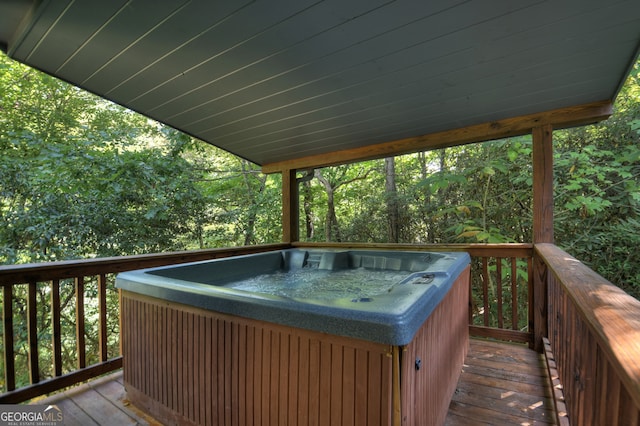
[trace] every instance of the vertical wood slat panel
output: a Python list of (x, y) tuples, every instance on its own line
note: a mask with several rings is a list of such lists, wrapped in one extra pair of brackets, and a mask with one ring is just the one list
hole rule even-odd
[(28, 284), (27, 305), (27, 321), (29, 356), (29, 376), (31, 385), (40, 381), (39, 374), (39, 359), (38, 340), (37, 317), (37, 282), (31, 282)]
[(198, 414), (201, 424), (206, 424), (207, 416), (206, 410), (208, 405), (206, 380), (207, 382), (207, 369), (208, 363), (207, 359), (209, 351), (208, 341), (207, 337), (208, 333), (207, 326), (207, 318), (203, 316), (200, 316), (198, 326), (198, 342), (201, 348), (198, 360), (198, 372), (201, 372), (198, 376), (199, 384), (198, 393), (199, 407)]
[[(469, 337), (466, 312), (470, 271), (468, 269), (460, 275), (444, 298), (421, 327), (412, 341), (402, 353), (402, 424), (409, 426), (443, 425), (448, 410), (450, 399), (455, 390), (468, 348)], [(417, 358), (422, 362), (419, 371), (415, 366)]]
[[(563, 344), (565, 348), (566, 365), (574, 365), (575, 361), (575, 350), (574, 339), (576, 336), (576, 332), (574, 312), (567, 298), (563, 292), (563, 299), (565, 303), (566, 320), (568, 323), (565, 333), (565, 340)], [(568, 388), (568, 395), (566, 395), (570, 411), (578, 413), (579, 405), (578, 390), (574, 378), (575, 370), (573, 371), (565, 370), (564, 377), (565, 388)], [(580, 418), (572, 415), (571, 420), (579, 424)]]
[(224, 373), (224, 377), (220, 378), (225, 383), (224, 392), (225, 402), (224, 413), (225, 425), (235, 425), (238, 417), (239, 405), (235, 403), (238, 393), (239, 384), (238, 357), (238, 350), (237, 342), (239, 325), (231, 321), (224, 321), (224, 324), (224, 358), (225, 362)]
[(318, 424), (320, 411), (319, 400), (320, 402), (320, 368), (318, 367), (320, 364), (320, 341), (313, 339), (309, 343), (309, 351), (308, 370), (309, 378), (308, 383), (309, 387), (308, 391), (308, 418), (309, 424)]
[[(123, 308), (128, 325), (122, 340), (127, 370), (138, 369), (142, 374), (125, 373), (125, 382), (134, 403), (141, 397), (138, 392), (145, 395), (140, 405), (151, 409), (159, 418), (183, 419), (196, 424), (260, 424), (265, 425), (294, 424), (315, 424), (324, 419), (332, 423), (353, 424), (358, 414), (365, 414), (361, 424), (374, 425), (387, 425), (391, 417), (391, 362), (389, 346), (333, 336), (326, 339), (324, 335), (288, 327), (266, 325), (258, 321), (245, 320), (193, 309), (182, 312), (174, 326), (167, 322), (178, 310), (146, 301), (132, 301), (124, 296)], [(174, 384), (173, 371), (173, 345), (162, 346), (175, 339), (181, 349), (177, 358), (179, 380)], [(166, 373), (172, 380), (162, 377), (154, 380), (144, 376), (161, 376)], [(288, 374), (295, 365), (301, 368), (294, 374)], [(178, 408), (170, 405), (174, 398), (179, 401)], [(186, 394), (197, 401), (187, 401)], [(136, 327), (138, 331), (129, 329), (129, 325)]]
[(51, 301), (52, 335), (53, 360), (54, 374), (57, 377), (62, 375), (62, 354), (61, 331), (61, 316), (60, 312), (61, 308), (60, 299), (60, 280), (56, 279), (51, 282)]
[(320, 361), (318, 370), (320, 374), (319, 375), (319, 424), (323, 425), (330, 424), (331, 418), (330, 419), (331, 406), (330, 402), (331, 393), (332, 365), (331, 354), (331, 344), (320, 340)]
[[(311, 382), (310, 371), (311, 348), (309, 339), (301, 337), (299, 339), (299, 369), (298, 373), (299, 381), (298, 385), (299, 389), (298, 412), (297, 414), (298, 424), (304, 425), (309, 423), (309, 416), (311, 412), (310, 406), (311, 394), (311, 389), (314, 382)], [(364, 403), (362, 406), (366, 406)]]
[(264, 340), (265, 347), (265, 351), (268, 355), (268, 361), (265, 365), (265, 373), (264, 375), (267, 379), (268, 384), (264, 388), (266, 392), (267, 409), (265, 419), (269, 419), (269, 424), (278, 424), (279, 392), (278, 386), (279, 382), (278, 378), (280, 333), (270, 331), (268, 338)]
[(631, 396), (618, 377), (606, 354), (598, 345), (593, 335), (559, 282), (552, 276), (549, 282), (549, 334), (563, 388), (567, 411), (572, 424), (640, 425), (640, 409), (634, 405)]
[(76, 317), (76, 336), (77, 358), (77, 365), (78, 369), (86, 368), (86, 353), (85, 330), (85, 321), (84, 298), (84, 277), (75, 277)]
[(246, 381), (246, 392), (245, 396), (246, 406), (244, 412), (245, 424), (249, 426), (254, 426), (254, 421), (253, 413), (255, 409), (252, 396), (252, 391), (256, 387), (254, 379), (255, 375), (254, 367), (255, 363), (255, 327), (247, 327), (246, 334), (246, 375), (245, 373)]
[(191, 330), (189, 342), (189, 346), (191, 349), (191, 353), (189, 361), (189, 386), (189, 399), (190, 403), (189, 408), (189, 414), (190, 418), (194, 423), (198, 423), (199, 403), (199, 391), (198, 387), (199, 383), (200, 373), (197, 368), (198, 364), (199, 343), (198, 341), (199, 331), (198, 327), (199, 317), (190, 315), (189, 328)]
[(253, 410), (252, 414), (254, 423), (257, 426), (261, 426), (262, 410), (262, 356), (263, 354), (262, 349), (263, 329), (260, 327), (255, 327), (253, 346), (254, 359), (253, 372), (253, 377), (254, 391), (252, 399), (253, 401)]
[(330, 376), (330, 398), (329, 396), (330, 407), (329, 412), (331, 413), (330, 420), (330, 424), (342, 425), (342, 417), (344, 408), (342, 402), (344, 398), (343, 393), (344, 377), (343, 364), (344, 366), (343, 350), (343, 346), (337, 345), (332, 345), (331, 348), (330, 358), (331, 368), (329, 376)]
[(355, 372), (356, 368), (355, 361), (355, 356), (356, 352), (354, 348), (344, 347), (343, 362), (343, 393), (343, 402), (344, 400), (342, 416), (338, 424), (351, 425), (355, 422), (355, 414), (354, 410), (355, 404), (355, 387), (356, 381)]
[(262, 330), (262, 338), (259, 342), (262, 354), (261, 360), (262, 362), (259, 368), (261, 375), (261, 387), (260, 391), (261, 405), (261, 419), (262, 423), (267, 425), (270, 424), (270, 396), (270, 373), (271, 353), (270, 349), (271, 335), (271, 330), (265, 326)]
[(290, 356), (290, 335), (282, 335), (280, 340), (279, 353), (279, 360), (278, 373), (275, 380), (279, 380), (277, 387), (279, 391), (278, 412), (279, 424), (285, 425), (288, 424), (288, 404), (291, 403), (290, 398), (288, 374), (291, 363)]
[(185, 392), (185, 403), (187, 407), (185, 412), (188, 419), (195, 421), (195, 417), (194, 413), (195, 407), (195, 399), (194, 384), (197, 380), (194, 366), (195, 352), (196, 352), (194, 330), (194, 316), (188, 313), (187, 318), (187, 352), (185, 379), (187, 392)]
[(184, 378), (184, 367), (187, 361), (185, 358), (186, 350), (184, 340), (186, 336), (186, 325), (183, 324), (184, 320), (184, 312), (177, 310), (176, 312), (177, 326), (177, 330), (179, 330), (179, 335), (176, 336), (177, 348), (176, 355), (176, 375), (177, 381), (176, 386), (173, 390), (176, 402), (175, 409), (177, 413), (183, 413), (184, 406), (183, 393), (178, 391), (184, 389), (183, 376)]
[[(149, 348), (151, 321), (148, 321), (148, 318), (150, 306), (139, 303), (140, 313), (140, 318), (141, 324), (145, 327), (140, 334), (140, 339), (143, 343), (143, 348)], [(151, 393), (151, 376), (152, 372), (149, 361), (145, 361), (143, 354), (143, 349), (140, 349), (139, 360), (142, 366), (141, 370), (142, 388), (144, 392)]]
[[(171, 364), (171, 356), (172, 350), (170, 349), (162, 352), (162, 359), (163, 383), (162, 395), (163, 395), (162, 401), (164, 405), (169, 406), (171, 405), (170, 393), (172, 377)], [(162, 328), (162, 339), (161, 346), (167, 348), (171, 348), (171, 334), (169, 330), (172, 325), (169, 321), (170, 319), (170, 313), (165, 305), (162, 310), (161, 326)]]
[[(204, 409), (204, 419), (206, 420), (204, 424), (210, 426), (213, 424), (212, 403), (213, 396), (211, 386), (206, 386), (204, 389), (203, 396), (205, 400)], [(212, 350), (206, 350), (203, 359), (203, 383), (208, 383), (212, 381), (212, 371), (213, 361)], [(203, 335), (203, 340), (204, 348), (213, 348), (212, 339), (212, 318), (208, 317), (205, 317), (203, 326), (204, 330)]]
[[(156, 320), (154, 317), (154, 305), (146, 305), (143, 307), (144, 311), (144, 316), (148, 323), (147, 331), (144, 334), (145, 346), (149, 352), (154, 351), (155, 330)], [(155, 379), (155, 365), (156, 356), (147, 358), (145, 363), (146, 389), (155, 400), (157, 396), (157, 391), (154, 385)]]
[[(381, 376), (381, 392), (379, 398), (380, 402), (384, 401), (386, 403), (379, 403), (380, 420), (377, 423), (381, 425), (387, 425), (392, 422), (393, 406), (393, 393), (392, 395), (393, 387), (393, 352), (391, 347), (387, 353), (376, 355), (380, 360), (381, 367), (375, 367)], [(389, 365), (389, 368), (384, 368), (385, 363)]]
[[(242, 332), (243, 327), (236, 323), (232, 323), (231, 338), (231, 353), (233, 357), (231, 361), (231, 373), (232, 377), (231, 381), (232, 385), (231, 397), (231, 401), (238, 401), (242, 398), (241, 391), (243, 381), (243, 377), (241, 373), (244, 368), (242, 360), (242, 354), (246, 352), (245, 347), (241, 344)], [(240, 404), (232, 404), (231, 417), (232, 422), (230, 423), (234, 426), (239, 425), (240, 408)]]
[(154, 305), (151, 311), (153, 323), (152, 324), (152, 337), (149, 348), (157, 353), (157, 356), (153, 357), (153, 363), (149, 364), (151, 369), (156, 372), (152, 378), (151, 385), (153, 389), (155, 399), (160, 401), (162, 398), (162, 394), (161, 375), (156, 373), (161, 371), (161, 357), (163, 350), (161, 350), (160, 341), (160, 330), (161, 332), (160, 323), (160, 312), (161, 307), (157, 305)]
[[(369, 401), (373, 401), (380, 400), (380, 395), (379, 393), (382, 389), (382, 379), (379, 364), (381, 360), (379, 355), (370, 354), (369, 359), (369, 365), (374, 367), (369, 369), (367, 373), (368, 377), (368, 395)], [(380, 413), (381, 407), (368, 402), (367, 422), (372, 425), (376, 419), (380, 418)]]
[[(368, 395), (367, 391), (370, 385), (366, 380), (360, 379), (356, 381), (356, 402), (355, 406), (356, 410), (356, 426), (367, 426), (367, 420)], [(367, 373), (369, 361), (369, 353), (362, 351), (356, 351), (356, 377), (360, 378), (367, 377)]]
[(585, 418), (586, 424), (595, 424), (595, 409), (597, 405), (595, 384), (597, 379), (598, 368), (596, 364), (597, 352), (597, 346), (592, 334), (588, 331), (588, 327), (586, 323), (581, 320), (582, 335), (586, 337), (583, 340), (583, 346), (584, 350), (583, 355), (585, 357), (581, 372), (585, 406)]
[(297, 415), (300, 409), (299, 384), (303, 379), (301, 376), (299, 359), (301, 350), (300, 345), (300, 338), (297, 336), (290, 336), (289, 349), (289, 365), (284, 367), (284, 371), (288, 371), (288, 392), (289, 390), (287, 409), (287, 425), (298, 425), (298, 417)]

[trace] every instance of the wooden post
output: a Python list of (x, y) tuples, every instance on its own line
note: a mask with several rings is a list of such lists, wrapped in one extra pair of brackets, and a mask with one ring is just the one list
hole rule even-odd
[(286, 169), (282, 171), (282, 220), (283, 242), (290, 243), (299, 240), (299, 192), (298, 183), (296, 179), (296, 169)]
[[(554, 243), (553, 219), (554, 199), (553, 195), (553, 142), (551, 125), (544, 125), (532, 129), (533, 143), (533, 243)], [(547, 337), (547, 269), (545, 264), (534, 255), (533, 269), (533, 298), (531, 302), (530, 328), (532, 325), (534, 336), (532, 348), (542, 353), (544, 347), (542, 338)]]

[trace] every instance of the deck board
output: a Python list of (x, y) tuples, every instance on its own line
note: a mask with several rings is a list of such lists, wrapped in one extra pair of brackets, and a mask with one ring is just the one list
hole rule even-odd
[(471, 339), (470, 347), (456, 391), (451, 402), (446, 422), (447, 426), (488, 424), (495, 425), (555, 424), (555, 416), (549, 383), (542, 355), (535, 352), (522, 345)]
[(32, 401), (33, 404), (56, 404), (63, 414), (65, 426), (117, 425), (134, 425), (157, 426), (162, 424), (146, 415), (128, 402), (122, 379), (122, 370), (105, 376), (48, 397)]
[[(466, 359), (462, 374), (453, 398), (445, 424), (449, 426), (470, 425), (500, 425), (555, 424), (550, 388), (542, 356), (522, 345), (471, 339), (470, 349)], [(57, 404), (64, 414), (66, 425), (148, 425), (153, 426), (161, 424), (143, 413), (129, 403), (124, 388), (120, 371), (60, 393), (34, 402), (40, 404)]]

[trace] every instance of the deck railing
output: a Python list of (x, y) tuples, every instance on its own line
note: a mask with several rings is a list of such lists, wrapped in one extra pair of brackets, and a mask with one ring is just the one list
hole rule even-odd
[[(0, 403), (15, 403), (43, 395), (120, 368), (122, 364), (119, 347), (118, 300), (114, 285), (116, 273), (129, 270), (237, 255), (289, 247), (286, 243), (269, 245), (152, 255), (148, 255), (24, 265), (0, 266), (0, 283), (2, 291), (3, 338), (2, 342), (4, 379)], [(390, 244), (324, 244), (296, 243), (300, 247), (341, 247), (399, 249), (421, 249), (433, 251), (467, 251), (472, 255), (473, 271), (472, 286), (470, 290), (470, 333), (474, 335), (532, 343), (531, 324), (531, 263), (532, 245), (524, 244), (490, 245), (433, 245), (425, 246)], [(63, 333), (62, 322), (76, 324), (72, 332)], [(63, 365), (63, 351), (67, 360), (72, 352), (75, 364)], [(15, 346), (25, 340), (26, 346)]]
[(472, 275), (470, 297), (470, 336), (486, 337), (523, 343), (533, 344), (533, 281), (533, 271), (532, 262), (533, 246), (529, 244), (511, 244), (507, 245), (473, 245), (466, 249), (472, 257)]
[(576, 259), (552, 244), (536, 244), (536, 255), (546, 267), (541, 273), (548, 287), (547, 317), (549, 342), (563, 388), (566, 409), (570, 423), (574, 425), (640, 425), (640, 302), (604, 279)]
[[(289, 246), (284, 244), (268, 245), (159, 254), (20, 265), (0, 266), (0, 285), (2, 289), (2, 362), (3, 377), (0, 403), (17, 403), (58, 390), (120, 368), (122, 364), (119, 343), (119, 304), (117, 292), (114, 287), (116, 273), (128, 270), (217, 258), (284, 248)], [(71, 364), (65, 364), (63, 359), (76, 358)], [(71, 331), (62, 323), (75, 325)]]
[[(113, 284), (114, 275), (121, 271), (286, 248), (287, 243), (236, 248), (25, 265), (0, 266), (0, 284), (2, 288), (3, 345), (4, 383), (0, 403), (21, 402), (97, 376), (121, 367), (117, 314), (111, 315), (118, 303)], [(549, 335), (563, 383), (569, 412), (573, 424), (596, 424), (600, 418), (638, 421), (640, 402), (640, 303), (606, 281), (553, 245), (536, 245), (536, 256), (547, 269), (541, 272), (549, 288), (548, 313)], [(428, 245), (334, 244), (338, 247), (401, 249), (421, 249), (433, 251), (468, 251), (472, 257), (472, 285), (470, 289), (470, 331), (472, 335), (532, 343), (534, 318), (531, 307), (537, 304), (532, 287), (533, 246), (529, 244)], [(64, 317), (75, 325), (70, 335), (63, 333)], [(327, 247), (327, 244), (295, 243), (297, 247)], [(62, 359), (69, 359), (69, 351), (74, 353), (74, 365), (64, 365)]]

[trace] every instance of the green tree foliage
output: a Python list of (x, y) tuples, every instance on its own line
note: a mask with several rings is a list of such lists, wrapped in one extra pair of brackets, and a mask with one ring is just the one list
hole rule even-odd
[(147, 253), (185, 249), (262, 243), (280, 241), (280, 177), (262, 175), (256, 166), (145, 118), (1, 56), (0, 67), (0, 196), (0, 263), (15, 263)]
[(196, 184), (200, 192), (207, 198), (207, 206), (202, 221), (202, 230), (199, 236), (199, 247), (223, 247), (265, 243), (281, 241), (281, 181), (279, 175), (263, 175), (257, 166), (247, 161), (205, 144), (200, 144), (197, 148), (186, 154), (193, 167), (201, 173), (201, 177)]
[(596, 271), (634, 296), (640, 299), (640, 260), (637, 254), (637, 248), (640, 243), (640, 69), (637, 62), (617, 99), (612, 117), (598, 125), (557, 132), (556, 139), (555, 172), (556, 180), (555, 230), (557, 243)]
[[(14, 62), (0, 54), (0, 263), (19, 263), (273, 242), (281, 239), (281, 177), (262, 175), (257, 166)], [(532, 144), (529, 136), (401, 156), (390, 161), (376, 160), (306, 172), (310, 179), (301, 184), (300, 226), (309, 241), (322, 241), (447, 243), (452, 242), (530, 242), (532, 238)], [(554, 132), (556, 243), (611, 281), (640, 299), (640, 260), (634, 251), (640, 244), (640, 82), (637, 64), (615, 103), (615, 114), (599, 125)], [(74, 304), (73, 283), (62, 282), (60, 287), (66, 327), (73, 327)], [(26, 317), (25, 288), (17, 285), (14, 306), (17, 317)], [(42, 308), (43, 339), (47, 340), (47, 287), (38, 288)], [(86, 291), (87, 313), (95, 309), (95, 286), (88, 282)], [(18, 330), (16, 350), (25, 363), (24, 330)], [(493, 293), (510, 272), (505, 265), (502, 278), (494, 275), (488, 289)], [(73, 363), (74, 342), (63, 342), (68, 362)], [(110, 315), (116, 330), (117, 312)], [(117, 335), (109, 343), (117, 350)], [(95, 336), (89, 323), (86, 335)]]
[[(189, 137), (8, 59), (0, 54), (0, 263), (10, 264), (148, 253), (197, 248), (280, 241), (279, 179), (261, 175), (255, 166)], [(14, 286), (13, 303), (17, 382), (19, 386), (28, 383), (26, 324), (27, 308), (26, 285)], [(76, 341), (67, 337), (75, 335), (75, 294), (73, 281), (63, 280), (60, 284), (62, 329), (63, 373), (75, 369)], [(37, 286), (41, 378), (51, 377), (52, 355), (50, 345), (52, 330), (50, 322), (50, 284), (42, 283)], [(85, 284), (84, 299), (86, 318), (87, 363), (97, 362), (97, 283), (89, 279)], [(118, 302), (110, 276), (107, 305), (114, 310), (108, 314), (109, 346), (112, 355), (118, 352)]]
[[(395, 191), (393, 195), (398, 214), (398, 241), (411, 243), (482, 242), (531, 241), (531, 142), (529, 137), (510, 139), (397, 157), (395, 163)], [(382, 160), (326, 169), (321, 172), (326, 175), (339, 173), (345, 185), (334, 189), (335, 208), (340, 226), (339, 231), (345, 241), (388, 242), (388, 201), (389, 191), (385, 189), (386, 176), (384, 164)], [(326, 214), (319, 209), (313, 216), (318, 218), (318, 228), (326, 221)], [(362, 170), (369, 170), (365, 178)], [(320, 205), (327, 206), (323, 200)]]
[(0, 260), (4, 263), (44, 261), (95, 256), (109, 256), (187, 248), (195, 229), (194, 224), (207, 202), (194, 184), (197, 177), (180, 155), (181, 137), (174, 137), (156, 124), (50, 77), (18, 65), (2, 57), (0, 83), (2, 114), (0, 120), (0, 219), (4, 225), (0, 229)]

